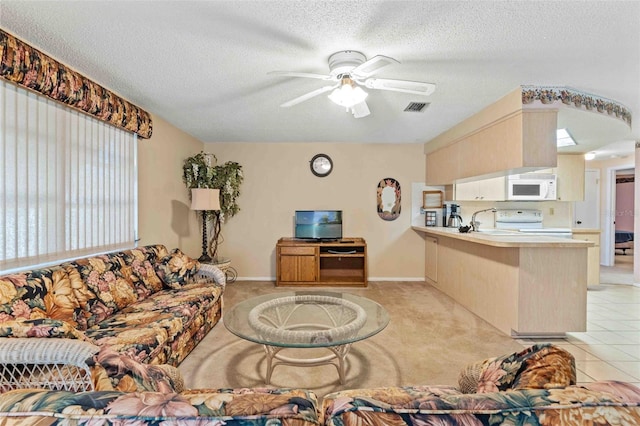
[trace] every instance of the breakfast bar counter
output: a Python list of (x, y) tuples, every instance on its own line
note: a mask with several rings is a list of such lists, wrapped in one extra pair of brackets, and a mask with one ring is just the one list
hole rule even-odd
[(484, 232), (461, 233), (455, 228), (412, 226), (414, 230), (425, 237), (425, 280), (477, 315), (505, 333), (515, 337), (563, 337), (566, 332), (586, 331), (587, 249), (594, 244), (586, 241), (552, 237), (524, 235), (514, 232), (498, 230), (488, 230)]

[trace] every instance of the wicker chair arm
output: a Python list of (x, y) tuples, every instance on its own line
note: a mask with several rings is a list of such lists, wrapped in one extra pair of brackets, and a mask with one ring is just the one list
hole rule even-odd
[(99, 347), (85, 341), (62, 338), (34, 338), (0, 338), (0, 392), (6, 390), (33, 387), (37, 388), (62, 389), (75, 391), (84, 390), (93, 390), (93, 384), (91, 380), (90, 369), (86, 361), (99, 351)]
[(226, 276), (224, 272), (218, 267), (214, 265), (209, 264), (201, 263), (198, 271), (196, 275), (196, 279), (213, 279), (213, 281), (224, 288), (226, 284)]
[(80, 340), (63, 338), (44, 338), (31, 337), (27, 338), (0, 338), (0, 363), (42, 364), (55, 363), (61, 364), (66, 363), (77, 365), (86, 365), (85, 361), (99, 351), (99, 347), (88, 342)]

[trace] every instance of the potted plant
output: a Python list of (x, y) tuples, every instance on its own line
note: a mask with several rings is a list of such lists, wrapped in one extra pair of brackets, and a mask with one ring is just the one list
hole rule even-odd
[(242, 166), (236, 162), (229, 161), (221, 165), (217, 165), (217, 157), (213, 154), (201, 152), (184, 160), (183, 169), (183, 181), (189, 190), (196, 188), (220, 189), (220, 210), (202, 212), (203, 218), (203, 226), (206, 226), (207, 221), (211, 222), (212, 236), (207, 248), (213, 259), (217, 258), (218, 245), (223, 241), (221, 234), (221, 225), (240, 211), (237, 199), (240, 194), (240, 186), (243, 180)]

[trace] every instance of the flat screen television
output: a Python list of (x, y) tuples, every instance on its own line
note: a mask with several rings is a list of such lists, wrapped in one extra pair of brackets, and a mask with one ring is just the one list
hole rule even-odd
[(338, 240), (342, 238), (342, 210), (300, 210), (295, 212), (295, 238), (299, 239), (320, 240)]

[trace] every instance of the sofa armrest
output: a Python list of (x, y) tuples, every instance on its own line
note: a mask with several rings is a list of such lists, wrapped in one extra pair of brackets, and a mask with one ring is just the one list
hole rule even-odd
[(460, 390), (464, 393), (484, 393), (509, 390), (510, 389), (536, 389), (561, 388), (576, 384), (576, 373), (574, 357), (567, 351), (558, 346), (547, 343), (536, 344), (517, 352), (476, 362), (468, 365), (460, 372), (459, 379)]
[(221, 269), (214, 265), (201, 263), (200, 268), (197, 273), (194, 280), (208, 279), (212, 279), (216, 283), (224, 288), (226, 284), (226, 275)]
[(324, 396), (322, 402), (322, 414), (325, 426), (343, 426), (347, 425), (370, 426), (391, 425), (395, 426), (440, 425), (578, 425), (614, 424), (640, 425), (640, 389), (628, 383), (608, 381), (589, 383), (582, 386), (572, 385), (564, 388), (511, 390), (479, 394), (461, 394), (453, 388), (437, 386), (428, 387), (418, 386), (337, 391)]
[(65, 338), (0, 338), (0, 392), (12, 389), (39, 388), (46, 388), (54, 390), (60, 390), (81, 391), (94, 389), (91, 377), (91, 370), (85, 361), (99, 351), (99, 347), (85, 341)]

